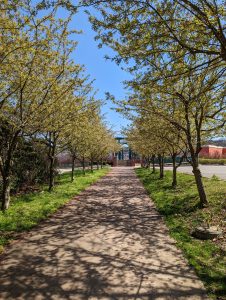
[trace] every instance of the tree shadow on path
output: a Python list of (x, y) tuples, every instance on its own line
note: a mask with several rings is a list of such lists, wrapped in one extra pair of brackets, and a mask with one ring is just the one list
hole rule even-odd
[(111, 173), (85, 191), (62, 210), (36, 228), (24, 239), (12, 245), (7, 254), (2, 259), (0, 267), (0, 299), (85, 299), (126, 300), (185, 299), (203, 300), (207, 299), (202, 283), (198, 280), (192, 269), (188, 266), (181, 253), (175, 246), (175, 242), (169, 237), (167, 229), (131, 167), (114, 168)]

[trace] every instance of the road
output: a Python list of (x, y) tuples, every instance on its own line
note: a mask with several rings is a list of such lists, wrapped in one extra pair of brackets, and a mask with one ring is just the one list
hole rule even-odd
[[(215, 175), (221, 179), (226, 180), (226, 166), (214, 165), (200, 165), (200, 168), (203, 176), (206, 177), (210, 178), (214, 175)], [(178, 169), (178, 171), (184, 173), (191, 174), (193, 175), (191, 166), (185, 165), (187, 166), (180, 166)], [(70, 172), (71, 170), (71, 168), (61, 168), (63, 169), (58, 169), (58, 170), (60, 174)], [(172, 167), (166, 165), (165, 168), (167, 170), (172, 170)]]
[[(226, 180), (226, 166), (214, 165), (200, 165), (200, 169), (202, 173), (202, 176), (210, 178), (214, 175), (215, 175), (221, 179)], [(193, 175), (191, 166), (181, 166), (178, 168), (178, 172), (187, 173), (187, 174), (191, 174)], [(170, 166), (166, 166), (165, 169), (168, 170), (172, 170), (172, 167)]]
[[(68, 168), (58, 168), (57, 170), (59, 174), (62, 174), (71, 172), (71, 167), (66, 167)], [(82, 167), (77, 167), (76, 166), (75, 171), (78, 170), (82, 170)], [(93, 166), (93, 169), (96, 170), (97, 168), (97, 166)], [(87, 170), (91, 168), (90, 167), (86, 167)]]

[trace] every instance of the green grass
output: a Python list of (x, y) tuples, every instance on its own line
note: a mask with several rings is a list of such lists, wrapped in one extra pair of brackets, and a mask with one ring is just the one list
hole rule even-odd
[(202, 241), (191, 237), (191, 230), (196, 226), (203, 224), (215, 225), (221, 227), (225, 226), (226, 204), (226, 181), (221, 181), (214, 177), (210, 179), (203, 178), (209, 201), (209, 207), (204, 209), (200, 209), (198, 203), (198, 195), (193, 175), (184, 174), (178, 173), (178, 186), (175, 190), (171, 186), (172, 171), (167, 171), (164, 180), (158, 180), (158, 174), (151, 174), (151, 171), (146, 169), (136, 169), (136, 173), (143, 183), (147, 191), (155, 203), (159, 212), (163, 215), (171, 235), (177, 242), (178, 247), (182, 249), (190, 264), (194, 267), (197, 274), (202, 280), (205, 285), (210, 297), (214, 299), (226, 299), (226, 260), (225, 251), (221, 248), (222, 240), (210, 241)]
[(0, 212), (0, 252), (3, 251), (3, 246), (10, 242), (14, 238), (16, 233), (29, 230), (36, 225), (42, 220), (46, 218), (53, 213), (60, 207), (72, 199), (72, 197), (79, 194), (80, 192), (106, 174), (110, 170), (107, 168), (103, 168), (105, 169), (95, 170), (92, 174), (89, 170), (84, 177), (81, 171), (75, 171), (75, 179), (73, 183), (70, 182), (70, 173), (59, 175), (57, 179), (56, 185), (53, 191), (49, 193), (46, 186), (44, 186), (41, 192), (26, 194), (12, 197), (10, 208), (4, 212)]

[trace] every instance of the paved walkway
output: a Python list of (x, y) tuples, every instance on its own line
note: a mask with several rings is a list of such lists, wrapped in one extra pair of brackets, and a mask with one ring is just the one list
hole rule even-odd
[(68, 206), (34, 230), (28, 236), (12, 245), (8, 250), (8, 254), (2, 257), (0, 265), (0, 299), (23, 299), (27, 300), (54, 299), (124, 300), (187, 299), (193, 300), (206, 299), (205, 292), (203, 286), (194, 273), (188, 266), (181, 253), (175, 246), (174, 242), (169, 236), (164, 223), (146, 194), (133, 169), (128, 167), (113, 168), (111, 173), (83, 192), (78, 199), (74, 199)]

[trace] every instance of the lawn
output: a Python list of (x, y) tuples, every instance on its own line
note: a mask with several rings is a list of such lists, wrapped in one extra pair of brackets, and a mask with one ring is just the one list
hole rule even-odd
[(107, 167), (99, 170), (95, 170), (92, 174), (89, 170), (84, 177), (81, 171), (75, 171), (75, 179), (73, 183), (70, 182), (70, 173), (58, 175), (55, 187), (53, 191), (49, 193), (45, 185), (39, 192), (21, 195), (12, 197), (10, 208), (4, 212), (0, 212), (0, 254), (3, 250), (3, 246), (10, 242), (10, 240), (14, 239), (17, 233), (20, 232), (29, 230), (36, 225), (42, 220), (46, 218), (53, 213), (60, 207), (71, 200), (74, 196), (79, 194), (80, 192), (106, 174), (109, 170)]
[(217, 226), (225, 230), (226, 218), (226, 181), (220, 181), (216, 176), (211, 179), (204, 178), (204, 183), (209, 201), (209, 208), (200, 209), (198, 205), (198, 195), (193, 175), (184, 174), (178, 173), (178, 186), (175, 190), (171, 186), (172, 171), (165, 172), (165, 178), (162, 180), (158, 179), (158, 173), (152, 174), (150, 170), (144, 169), (136, 169), (136, 173), (143, 183), (147, 191), (155, 203), (159, 212), (163, 215), (171, 235), (177, 242), (178, 247), (182, 249), (190, 264), (194, 267), (197, 274), (202, 280), (205, 285), (210, 297), (214, 299), (226, 299), (226, 274), (225, 237), (216, 239), (213, 241), (203, 241), (196, 239), (191, 236), (192, 229), (198, 225), (207, 224)]

